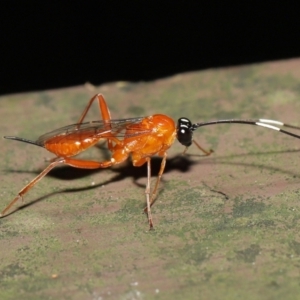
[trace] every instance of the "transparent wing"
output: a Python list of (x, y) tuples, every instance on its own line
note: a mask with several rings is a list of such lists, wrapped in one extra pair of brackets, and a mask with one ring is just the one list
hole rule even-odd
[(130, 126), (130, 134), (125, 134), (128, 136), (137, 136), (146, 133), (150, 131), (140, 126), (140, 122), (145, 118), (143, 117), (134, 118), (122, 119), (111, 120), (107, 122), (101, 121), (95, 121), (87, 122), (79, 124), (74, 124), (66, 126), (60, 128), (47, 133), (41, 136), (36, 140), (36, 144), (42, 146), (50, 139), (57, 136), (62, 136), (66, 137), (77, 134), (79, 137), (82, 133), (86, 136), (92, 136), (99, 135), (100, 138), (102, 134), (105, 135), (105, 138), (114, 137), (124, 137), (126, 129)]

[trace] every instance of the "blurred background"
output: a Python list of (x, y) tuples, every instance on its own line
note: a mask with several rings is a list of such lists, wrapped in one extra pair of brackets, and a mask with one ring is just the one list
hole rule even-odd
[(97, 85), (112, 81), (146, 81), (188, 71), (298, 57), (300, 56), (300, 45), (299, 41), (300, 21), (297, 3), (260, 1), (243, 2), (239, 1), (141, 1), (60, 1), (4, 1), (0, 3), (1, 33), (1, 43), (0, 94), (65, 87), (83, 84), (87, 82)]

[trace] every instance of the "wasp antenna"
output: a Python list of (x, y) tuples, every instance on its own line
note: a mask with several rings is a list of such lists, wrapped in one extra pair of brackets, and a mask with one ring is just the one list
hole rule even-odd
[(13, 136), (4, 136), (5, 139), (15, 140), (18, 141), (30, 144), (37, 146), (43, 147), (41, 145), (34, 141), (33, 141), (26, 139)]
[(200, 123), (196, 123), (191, 126), (190, 130), (193, 131), (200, 127), (205, 126), (217, 124), (235, 124), (233, 123), (240, 124), (245, 124), (259, 126), (267, 128), (278, 131), (287, 135), (300, 139), (300, 135), (295, 134), (291, 132), (284, 130), (274, 125), (276, 125), (284, 127), (296, 129), (300, 130), (300, 127), (284, 123), (279, 121), (266, 119), (247, 120), (235, 119), (228, 119), (226, 120), (219, 120), (207, 122)]
[(279, 121), (266, 119), (258, 119), (259, 122), (269, 124), (273, 124), (278, 125), (284, 127), (295, 129), (300, 129), (300, 127), (298, 126), (293, 125), (284, 123)]

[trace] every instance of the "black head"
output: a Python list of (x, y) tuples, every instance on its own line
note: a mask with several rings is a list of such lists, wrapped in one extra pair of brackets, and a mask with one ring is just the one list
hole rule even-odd
[(186, 118), (180, 118), (179, 120), (178, 118), (177, 129), (177, 138), (180, 143), (185, 146), (188, 147), (192, 144), (193, 138), (193, 131), (192, 124), (190, 120)]

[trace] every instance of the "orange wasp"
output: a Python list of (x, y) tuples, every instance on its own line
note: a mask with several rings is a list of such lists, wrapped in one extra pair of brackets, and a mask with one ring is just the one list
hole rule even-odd
[[(269, 128), (300, 139), (300, 136), (290, 132), (280, 129), (278, 126), (300, 129), (299, 127), (283, 123), (279, 121), (264, 119), (245, 120), (239, 119), (233, 119), (219, 120), (192, 124), (190, 120), (186, 118), (180, 118), (176, 127), (174, 120), (166, 115), (160, 114), (144, 117), (112, 120), (106, 102), (100, 93), (91, 98), (87, 106), (79, 119), (78, 123), (60, 128), (40, 136), (36, 141), (32, 141), (22, 138), (11, 136), (6, 136), (3, 138), (15, 140), (43, 147), (49, 151), (56, 155), (42, 172), (22, 189), (18, 194), (1, 213), (0, 217), (6, 215), (10, 208), (19, 200), (23, 200), (23, 196), (40, 180), (51, 170), (55, 167), (63, 164), (78, 168), (88, 169), (105, 168), (121, 163), (131, 156), (133, 165), (137, 167), (147, 163), (147, 182), (145, 191), (146, 197), (146, 208), (143, 210), (147, 213), (150, 229), (154, 228), (151, 213), (151, 207), (154, 202), (156, 193), (166, 164), (167, 152), (177, 137), (180, 143), (186, 147), (184, 153), (193, 142), (205, 155), (210, 155), (214, 150), (205, 151), (193, 138), (193, 132), (199, 127), (216, 124), (227, 123), (234, 123), (254, 125)], [(108, 148), (112, 154), (110, 160), (100, 162), (96, 161), (75, 159), (74, 156), (98, 143), (101, 140), (106, 140)], [(162, 160), (156, 183), (152, 192), (150, 184), (151, 174), (151, 157), (155, 155), (161, 156)], [(102, 121), (83, 122), (92, 104), (97, 99), (102, 118)]]

